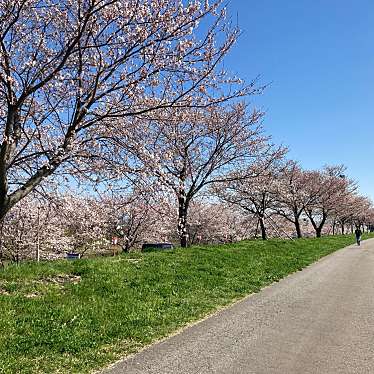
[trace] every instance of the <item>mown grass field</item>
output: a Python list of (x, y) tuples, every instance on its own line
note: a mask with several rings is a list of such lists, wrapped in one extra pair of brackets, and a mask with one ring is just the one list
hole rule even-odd
[(248, 241), (228, 245), (196, 247), (158, 252), (123, 254), (119, 257), (23, 264), (19, 266), (10, 266), (0, 271), (0, 373), (88, 373), (167, 335), (193, 321), (200, 319), (211, 312), (288, 275), (299, 270), (323, 256), (354, 242), (353, 236), (336, 236), (317, 239)]

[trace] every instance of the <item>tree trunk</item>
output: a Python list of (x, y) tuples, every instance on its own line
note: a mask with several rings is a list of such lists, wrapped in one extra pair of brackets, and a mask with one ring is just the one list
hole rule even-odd
[(10, 209), (10, 206), (8, 197), (5, 192), (1, 191), (0, 194), (0, 221), (3, 221), (7, 213)]
[(296, 231), (297, 237), (298, 238), (302, 238), (301, 228), (300, 225), (299, 218), (297, 217), (295, 217), (295, 219), (294, 223)]
[(126, 240), (123, 247), (122, 248), (123, 252), (128, 253), (129, 253), (131, 247), (130, 242), (129, 240)]
[(322, 214), (322, 219), (318, 226), (316, 221), (314, 221), (313, 216), (311, 211), (309, 211), (308, 214), (307, 214), (311, 222), (313, 227), (315, 230), (316, 236), (317, 238), (321, 237), (321, 235), (322, 229), (326, 221), (327, 217), (326, 213), (324, 211)]
[(259, 224), (260, 224), (262, 240), (266, 240), (267, 239), (265, 223), (264, 222), (264, 217), (261, 217), (260, 215), (259, 220)]
[(257, 220), (256, 227), (255, 231), (254, 238), (257, 239), (258, 234), (259, 220)]
[(0, 221), (0, 267), (4, 267), (3, 256), (3, 223), (4, 225), (3, 220), (2, 218)]
[(322, 237), (321, 236), (322, 227), (316, 227), (315, 232), (316, 230), (316, 237), (318, 238)]
[(179, 210), (178, 208), (178, 232), (180, 240), (180, 244), (182, 248), (186, 248), (188, 245), (188, 232), (187, 223), (188, 207), (188, 203), (184, 194), (178, 197)]

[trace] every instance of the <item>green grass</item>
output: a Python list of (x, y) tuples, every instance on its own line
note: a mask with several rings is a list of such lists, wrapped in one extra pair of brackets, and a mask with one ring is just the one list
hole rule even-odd
[(192, 321), (200, 319), (211, 312), (286, 276), (291, 273), (299, 270), (323, 256), (354, 242), (353, 236), (337, 236), (316, 239), (253, 241), (245, 241), (235, 244), (216, 246), (193, 247), (186, 250), (179, 249), (157, 252), (125, 254), (114, 258), (102, 258), (73, 261), (61, 261), (23, 264), (19, 266), (9, 266), (0, 272), (0, 373), (86, 373), (101, 367), (154, 341), (171, 333)]

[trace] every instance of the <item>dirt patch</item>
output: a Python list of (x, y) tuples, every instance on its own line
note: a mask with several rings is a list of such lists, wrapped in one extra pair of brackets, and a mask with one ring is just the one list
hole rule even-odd
[(65, 287), (70, 284), (76, 285), (81, 281), (81, 277), (77, 275), (67, 274), (59, 274), (57, 275), (48, 277), (35, 280), (20, 280), (16, 282), (12, 282), (11, 286), (12, 286), (10, 291), (4, 282), (0, 282), (0, 295), (5, 295), (10, 296), (21, 295), (29, 299), (42, 297), (46, 294), (51, 290), (57, 290), (61, 292), (65, 292)]
[(9, 292), (4, 289), (0, 287), (0, 295), (9, 295)]
[(142, 260), (140, 259), (127, 259), (127, 261), (131, 263), (135, 263), (135, 264), (140, 262)]
[(43, 278), (33, 282), (36, 287), (41, 289), (31, 291), (27, 293), (23, 293), (26, 298), (36, 298), (44, 296), (48, 291), (48, 290), (52, 288), (57, 289), (63, 292), (65, 287), (70, 284), (77, 284), (81, 281), (81, 277), (77, 275), (67, 274), (60, 274), (54, 276)]
[(42, 296), (39, 294), (41, 293), (35, 292), (31, 292), (33, 293), (26, 294), (25, 297), (28, 298), (34, 298)]
[(65, 274), (61, 275), (57, 275), (55, 276), (42, 279), (41, 282), (45, 284), (54, 284), (58, 285), (63, 286), (70, 283), (71, 284), (77, 284), (81, 281), (81, 277), (77, 275)]
[(61, 274), (41, 279), (33, 282), (37, 288), (42, 288), (39, 290), (35, 290), (25, 293), (24, 292), (24, 297), (31, 299), (32, 298), (38, 298), (43, 296), (47, 293), (50, 288), (56, 288), (62, 292), (64, 291), (64, 287), (69, 284), (77, 284), (81, 281), (81, 277), (76, 275), (68, 274)]

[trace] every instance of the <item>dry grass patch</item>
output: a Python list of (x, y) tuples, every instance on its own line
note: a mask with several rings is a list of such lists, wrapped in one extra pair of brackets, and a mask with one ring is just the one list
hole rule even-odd
[(39, 281), (45, 284), (53, 284), (58, 285), (63, 287), (67, 284), (77, 284), (81, 281), (81, 277), (77, 275), (67, 274), (62, 274), (54, 276), (45, 278)]
[(63, 291), (67, 285), (73, 284), (73, 285), (77, 284), (81, 281), (81, 277), (77, 275), (69, 274), (59, 274), (57, 275), (39, 279), (17, 280), (10, 281), (8, 282), (3, 280), (0, 284), (0, 295), (11, 296), (21, 296), (25, 297), (29, 299), (36, 298), (44, 296), (49, 292), (54, 290)]

